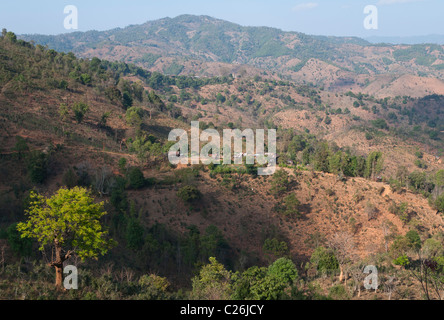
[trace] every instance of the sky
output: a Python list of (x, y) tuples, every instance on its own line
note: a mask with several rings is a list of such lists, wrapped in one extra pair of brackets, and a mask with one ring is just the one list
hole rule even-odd
[[(285, 0), (139, 0), (39, 0), (15, 1), (4, 1), (0, 6), (0, 26), (18, 34), (57, 34), (77, 31), (106, 30), (168, 17), (172, 18), (182, 14), (206, 15), (236, 23), (245, 26), (265, 26), (278, 28), (287, 31), (296, 31), (308, 34), (323, 35), (370, 37), (375, 36), (417, 36), (435, 34), (444, 34), (444, 0), (438, 0)], [(63, 12), (66, 5), (74, 5), (78, 11), (78, 30), (66, 30), (63, 23), (68, 15)], [(370, 4), (377, 8), (377, 29), (366, 29), (363, 22), (369, 14), (364, 14), (364, 8)]]

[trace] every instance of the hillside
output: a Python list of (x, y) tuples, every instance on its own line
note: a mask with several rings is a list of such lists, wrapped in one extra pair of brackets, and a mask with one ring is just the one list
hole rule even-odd
[[(443, 94), (443, 75), (444, 47), (436, 44), (404, 45), (372, 44), (364, 40), (358, 38), (313, 36), (295, 32), (288, 32), (266, 27), (246, 27), (207, 16), (182, 15), (175, 18), (166, 18), (137, 25), (105, 31), (77, 32), (55, 36), (31, 35), (21, 35), (22, 39), (44, 45), (57, 51), (72, 52), (81, 57), (88, 58), (96, 57), (112, 61), (122, 61), (133, 63), (146, 69), (172, 75), (221, 76), (232, 74), (237, 76), (248, 75), (270, 75), (277, 78), (320, 85), (341, 91), (348, 90), (361, 91), (377, 95), (387, 93), (379, 88), (369, 91), (365, 91), (368, 84), (373, 82), (382, 84), (390, 89), (392, 83), (384, 83), (385, 75), (390, 74), (399, 78), (406, 74), (421, 77), (416, 86), (419, 96), (428, 90), (429, 94)], [(435, 87), (421, 81), (428, 81), (428, 77), (437, 79)], [(391, 92), (397, 91), (395, 84)], [(404, 80), (401, 85), (409, 84)]]
[[(333, 275), (330, 279), (324, 276), (312, 254), (318, 249), (328, 247), (328, 242), (335, 234), (346, 234), (353, 238), (349, 266), (366, 262), (373, 263), (389, 273), (399, 269), (391, 262), (400, 256), (396, 245), (414, 231), (423, 243), (430, 238), (441, 246), (444, 223), (440, 205), (443, 184), (441, 180), (444, 131), (442, 108), (444, 97), (440, 95), (410, 96), (408, 91), (382, 98), (359, 91), (331, 91), (323, 87), (258, 76), (236, 78), (231, 75), (215, 77), (171, 76), (147, 70), (135, 64), (112, 62), (99, 58), (84, 59), (20, 40), (11, 32), (0, 38), (0, 228), (3, 263), (7, 268), (0, 275), (3, 298), (8, 298), (8, 294), (38, 298), (38, 292), (29, 293), (27, 283), (16, 279), (32, 279), (38, 267), (30, 260), (45, 261), (45, 255), (19, 241), (10, 226), (23, 220), (31, 189), (49, 196), (62, 186), (80, 186), (90, 188), (98, 200), (105, 201), (109, 215), (103, 221), (118, 245), (98, 261), (74, 262), (88, 270), (89, 286), (73, 298), (135, 298), (136, 278), (146, 275), (166, 277), (172, 286), (168, 298), (182, 298), (193, 289), (192, 279), (213, 256), (231, 271), (242, 273), (255, 266), (265, 268), (281, 257), (293, 260), (304, 286), (297, 288), (307, 300), (314, 286), (319, 286), (318, 297), (327, 296), (330, 288), (338, 285), (339, 265), (328, 271)], [(257, 176), (257, 166), (172, 166), (166, 156), (171, 144), (166, 138), (173, 128), (189, 129), (191, 120), (199, 120), (204, 128), (277, 128), (280, 171), (271, 177)], [(422, 296), (421, 286), (402, 270), (399, 274), (401, 298), (418, 299)], [(198, 190), (199, 202), (180, 196), (180, 191), (188, 186)], [(359, 40), (329, 39), (338, 45), (361, 46)], [(240, 26), (200, 17), (211, 22), (235, 29)], [(182, 23), (193, 24), (195, 17), (181, 17)], [(107, 286), (123, 288), (119, 291), (100, 289)], [(354, 289), (347, 288), (354, 299), (359, 299)], [(90, 36), (100, 40), (103, 35), (92, 32)], [(153, 24), (166, 24), (168, 19)], [(50, 281), (39, 278), (47, 286)]]

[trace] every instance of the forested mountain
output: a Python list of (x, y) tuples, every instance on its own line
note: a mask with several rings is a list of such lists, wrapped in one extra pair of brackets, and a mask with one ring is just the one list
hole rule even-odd
[(78, 32), (56, 36), (26, 35), (22, 37), (64, 52), (84, 53), (87, 49), (112, 46), (151, 47), (169, 51), (169, 54), (230, 63), (249, 63), (252, 59), (271, 56), (276, 58), (287, 55), (296, 58), (317, 58), (334, 59), (339, 45), (348, 44), (364, 46), (370, 44), (366, 41), (358, 38), (350, 38), (311, 36), (295, 32), (284, 32), (278, 29), (266, 27), (245, 27), (225, 21), (205, 16), (182, 15), (172, 19), (168, 18), (131, 26), (100, 32), (96, 31)]
[(436, 44), (405, 45), (372, 44), (360, 38), (314, 36), (296, 32), (285, 32), (278, 29), (263, 27), (247, 27), (206, 16), (181, 15), (175, 18), (166, 18), (137, 25), (105, 31), (76, 32), (54, 36), (30, 35), (22, 35), (21, 38), (41, 44), (58, 51), (72, 52), (81, 57), (97, 57), (109, 60), (116, 60), (134, 63), (147, 69), (173, 75), (184, 74), (200, 76), (226, 75), (233, 73), (237, 75), (266, 73), (299, 82), (304, 81), (342, 90), (360, 85), (364, 88), (370, 83), (380, 80), (386, 81), (385, 75), (390, 74), (398, 77), (407, 74), (423, 77), (431, 76), (443, 80), (444, 58), (444, 47)]

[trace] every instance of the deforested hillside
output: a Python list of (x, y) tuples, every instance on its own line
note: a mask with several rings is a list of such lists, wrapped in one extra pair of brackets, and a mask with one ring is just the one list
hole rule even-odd
[[(399, 95), (400, 87), (409, 85), (412, 80), (402, 77), (408, 75), (416, 77), (415, 95), (438, 94), (443, 95), (443, 73), (444, 49), (442, 45), (430, 44), (404, 45), (372, 44), (360, 38), (314, 36), (296, 32), (285, 32), (278, 29), (266, 27), (246, 27), (207, 16), (182, 15), (174, 18), (166, 18), (145, 23), (106, 31), (77, 32), (55, 36), (33, 35), (21, 35), (24, 40), (33, 41), (59, 51), (72, 52), (84, 58), (98, 57), (112, 61), (122, 61), (135, 64), (146, 69), (172, 75), (214, 76), (235, 75), (266, 75), (281, 79), (288, 79), (300, 83), (311, 83), (340, 91), (357, 90), (376, 95)], [(436, 78), (432, 82), (429, 77)]]
[[(361, 293), (359, 273), (363, 266), (371, 264), (379, 267), (384, 278), (395, 273), (399, 284), (396, 299), (419, 299), (425, 294), (437, 300), (443, 288), (425, 293), (420, 280), (410, 277), (417, 265), (426, 262), (417, 258), (418, 251), (434, 263), (434, 273), (441, 275), (444, 225), (442, 143), (444, 127), (442, 112), (443, 96), (430, 94), (422, 97), (405, 94), (382, 98), (362, 91), (330, 91), (325, 87), (256, 75), (200, 77), (149, 71), (140, 65), (106, 60), (101, 57), (78, 58), (75, 53), (64, 53), (19, 39), (10, 31), (0, 37), (0, 298), (53, 299), (185, 299), (227, 298), (241, 300), (262, 299), (385, 299), (386, 291)], [(100, 221), (115, 243), (102, 257), (82, 261), (74, 256), (65, 261), (82, 269), (81, 288), (73, 293), (59, 292), (53, 289), (54, 271), (48, 266), (52, 253), (49, 246), (40, 251), (38, 241), (21, 238), (16, 224), (25, 221), (36, 202), (33, 194), (50, 197), (62, 189), (76, 190), (76, 186), (89, 190), (96, 203), (102, 202), (107, 214)], [(168, 141), (169, 132), (177, 128), (189, 131), (191, 121), (199, 121), (201, 129), (277, 129), (278, 168), (273, 176), (258, 176), (258, 164), (222, 165), (171, 165), (167, 154), (174, 141)], [(363, 46), (358, 40), (329, 39), (331, 45)], [(116, 30), (114, 41), (143, 41)], [(197, 27), (193, 17), (182, 17), (182, 23)], [(234, 61), (228, 51), (220, 53), (229, 63)], [(176, 42), (193, 36), (178, 33)], [(89, 36), (101, 40), (102, 34), (93, 32)], [(266, 43), (256, 49), (267, 51)], [(209, 55), (216, 52), (200, 47)], [(208, 19), (214, 25), (225, 24)], [(201, 33), (201, 46), (206, 38)]]

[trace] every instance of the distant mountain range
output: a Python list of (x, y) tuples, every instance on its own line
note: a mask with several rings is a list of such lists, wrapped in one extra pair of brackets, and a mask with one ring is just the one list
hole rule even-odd
[[(101, 31), (76, 32), (54, 36), (36, 35), (26, 35), (20, 36), (26, 40), (33, 40), (41, 44), (46, 45), (58, 51), (83, 52), (87, 50), (110, 45), (118, 45), (136, 47), (152, 47), (162, 49), (167, 49), (173, 52), (202, 57), (212, 60), (216, 59), (225, 62), (245, 62), (251, 59), (272, 56), (276, 57), (286, 55), (304, 58), (333, 56), (335, 52), (335, 46), (344, 44), (369, 45), (367, 41), (354, 37), (338, 37), (312, 36), (296, 32), (285, 32), (278, 29), (266, 27), (245, 27), (226, 21), (206, 16), (181, 15), (175, 18), (166, 18), (139, 25), (131, 25), (125, 28), (118, 28), (107, 31)], [(299, 50), (308, 45), (310, 52)]]
[(422, 44), (433, 44), (444, 45), (444, 35), (427, 35), (423, 36), (418, 36), (396, 37), (377, 37), (379, 36), (365, 37), (364, 39), (369, 42), (374, 44), (378, 43), (401, 44), (413, 45)]
[(387, 74), (407, 74), (424, 77), (444, 78), (444, 46), (436, 45), (415, 45), (408, 47), (395, 45), (390, 42), (413, 42), (414, 38), (406, 38), (402, 41), (390, 38), (371, 38), (367, 40), (355, 37), (312, 36), (297, 32), (285, 32), (278, 29), (266, 27), (247, 27), (207, 16), (182, 15), (174, 18), (166, 18), (131, 26), (104, 31), (75, 32), (53, 36), (43, 35), (21, 35), (20, 38), (47, 46), (58, 51), (73, 52), (79, 57), (88, 58), (97, 57), (102, 59), (122, 61), (135, 64), (152, 71), (157, 71), (171, 75), (180, 75), (213, 76), (222, 73), (270, 73), (284, 78), (315, 83), (330, 86), (348, 86), (352, 83), (368, 84), (375, 77)]

